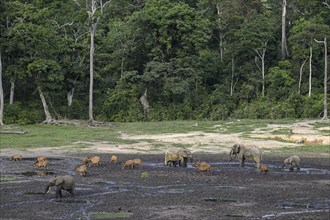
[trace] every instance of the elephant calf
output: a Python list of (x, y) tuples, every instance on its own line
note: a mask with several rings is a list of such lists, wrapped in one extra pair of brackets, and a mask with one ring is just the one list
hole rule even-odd
[(300, 170), (300, 160), (299, 156), (295, 155), (292, 156), (289, 156), (291, 157), (285, 159), (284, 161), (283, 168), (286, 166), (289, 166), (290, 171), (293, 171), (296, 166), (297, 170)]
[(73, 177), (69, 175), (64, 175), (66, 176), (58, 176), (51, 179), (47, 185), (45, 190), (45, 194), (49, 192), (50, 187), (55, 186), (56, 186), (56, 191), (55, 198), (62, 197), (62, 193), (61, 190), (64, 190), (70, 193), (72, 197), (74, 194), (75, 182)]
[(189, 158), (191, 163), (193, 162), (193, 159), (191, 151), (187, 149), (183, 148), (179, 149), (175, 148), (170, 148), (166, 150), (165, 155), (164, 165), (166, 166), (171, 164), (172, 163), (175, 167), (178, 162), (179, 164), (179, 166), (187, 167), (187, 163)]

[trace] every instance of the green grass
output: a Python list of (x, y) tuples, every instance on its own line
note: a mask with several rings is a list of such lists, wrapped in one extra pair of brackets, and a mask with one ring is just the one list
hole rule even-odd
[[(243, 119), (245, 120), (219, 121), (173, 121), (151, 122), (114, 123), (108, 127), (92, 127), (85, 125), (49, 125), (45, 124), (25, 125), (11, 125), (0, 128), (1, 130), (12, 131), (25, 131), (27, 134), (0, 134), (0, 149), (13, 148), (22, 150), (30, 148), (70, 146), (75, 149), (79, 149), (88, 147), (89, 143), (83, 143), (84, 141), (89, 142), (99, 142), (103, 141), (112, 144), (133, 144), (137, 141), (121, 138), (121, 134), (136, 135), (150, 135), (170, 133), (186, 133), (196, 131), (210, 132), (214, 133), (225, 134), (239, 133), (244, 137), (250, 137), (253, 131), (258, 128), (267, 132), (267, 124), (292, 124), (295, 120), (257, 120)], [(329, 123), (318, 122), (313, 124), (316, 128), (329, 126)], [(178, 141), (174, 146), (183, 147), (191, 147)], [(277, 133), (287, 133), (288, 129), (279, 129)], [(155, 149), (164, 147), (155, 143)], [(145, 140), (153, 145), (154, 140)], [(74, 142), (79, 142), (83, 142), (73, 145)]]
[(307, 156), (316, 157), (320, 157), (329, 158), (330, 152), (330, 146), (322, 145), (301, 145), (303, 146), (293, 147), (286, 147), (275, 149), (268, 150), (274, 154), (281, 155), (291, 155), (295, 154)]
[(92, 219), (108, 219), (123, 218), (127, 218), (131, 216), (131, 214), (130, 213), (122, 212), (96, 212), (92, 213)]
[(14, 181), (17, 179), (14, 177), (0, 177), (0, 182)]
[(85, 126), (63, 125), (55, 125), (35, 124), (37, 125), (16, 126), (11, 130), (22, 130), (28, 133), (24, 134), (1, 134), (0, 145), (0, 149), (9, 148), (24, 149), (29, 148), (50, 147), (54, 147), (68, 145), (80, 141), (107, 141), (115, 143), (134, 143), (133, 141), (129, 141), (121, 139), (117, 129), (113, 127), (91, 127)]

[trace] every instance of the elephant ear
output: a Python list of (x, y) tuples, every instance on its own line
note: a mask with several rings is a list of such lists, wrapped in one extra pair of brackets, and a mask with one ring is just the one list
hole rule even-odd
[(56, 177), (55, 180), (55, 182), (54, 182), (56, 186), (63, 184), (64, 180), (62, 177)]

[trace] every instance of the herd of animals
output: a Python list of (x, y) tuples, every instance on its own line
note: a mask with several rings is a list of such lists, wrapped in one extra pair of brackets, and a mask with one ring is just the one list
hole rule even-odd
[[(183, 148), (179, 149), (171, 148), (165, 152), (164, 166), (172, 166), (176, 167), (178, 165), (183, 167), (187, 167), (187, 163), (189, 158), (192, 165), (197, 168), (198, 172), (207, 172), (211, 173), (212, 168), (210, 164), (206, 162), (193, 162), (192, 154), (190, 150)], [(252, 145), (234, 144), (231, 148), (229, 155), (229, 160), (238, 158), (240, 162), (240, 166), (244, 168), (244, 163), (246, 159), (254, 160), (256, 164), (256, 168), (260, 169), (261, 172), (266, 174), (269, 170), (268, 164), (260, 164), (262, 157), (262, 153), (259, 147)], [(56, 186), (56, 192), (55, 194), (56, 198), (62, 197), (61, 189), (69, 192), (73, 197), (74, 193), (75, 183), (74, 178), (70, 175), (66, 175), (64, 176), (56, 176), (50, 180), (45, 189), (45, 194), (49, 192), (51, 187)], [(74, 171), (85, 177), (88, 171), (87, 167), (96, 166), (102, 166), (101, 158), (98, 156), (91, 156), (82, 160), (81, 164), (77, 165)], [(300, 168), (300, 158), (296, 154), (285, 159), (282, 168), (288, 166), (291, 172), (296, 168), (298, 172)], [(142, 162), (140, 158), (126, 160), (122, 165), (122, 169), (127, 169), (142, 168)], [(48, 168), (48, 161), (46, 157), (42, 156), (38, 156), (33, 166), (40, 168)], [(115, 154), (109, 159), (109, 163), (119, 164), (120, 163), (119, 159)], [(22, 155), (16, 154), (9, 158), (14, 161), (18, 161), (22, 160)]]

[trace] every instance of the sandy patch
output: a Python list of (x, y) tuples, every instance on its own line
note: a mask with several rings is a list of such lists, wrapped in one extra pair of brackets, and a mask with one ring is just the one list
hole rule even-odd
[[(101, 142), (95, 142), (81, 141), (73, 143), (71, 145), (53, 148), (36, 148), (24, 150), (24, 154), (28, 157), (32, 157), (40, 155), (53, 155), (63, 156), (62, 152), (76, 152), (74, 151), (85, 152), (113, 153), (128, 154), (163, 154), (168, 147), (183, 146), (189, 149), (194, 153), (224, 153), (229, 152), (231, 146), (235, 143), (243, 143), (247, 145), (256, 145), (263, 149), (273, 149), (285, 147), (291, 147), (298, 146), (302, 144), (317, 144), (330, 145), (330, 136), (324, 136), (324, 131), (328, 131), (330, 126), (316, 128), (312, 125), (320, 121), (301, 121), (291, 124), (268, 124), (266, 127), (254, 129), (248, 137), (244, 136), (240, 133), (225, 134), (215, 126), (215, 133), (208, 133), (201, 131), (197, 131), (186, 133), (171, 133), (151, 135), (134, 135), (122, 133), (119, 130), (122, 139), (129, 140), (133, 140), (138, 143), (128, 144), (118, 144), (110, 143), (105, 141)], [(22, 153), (22, 151), (11, 149), (4, 149), (0, 151), (2, 156), (9, 156), (18, 153)], [(290, 137), (287, 135), (275, 135), (271, 133), (283, 129), (292, 129), (293, 133)], [(295, 143), (301, 138), (305, 139), (305, 143)]]

